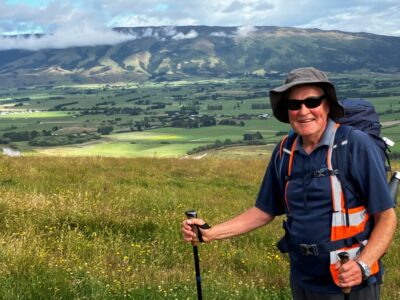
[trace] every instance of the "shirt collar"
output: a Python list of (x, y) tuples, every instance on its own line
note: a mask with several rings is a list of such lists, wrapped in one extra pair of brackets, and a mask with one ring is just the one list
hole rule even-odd
[[(327, 126), (326, 127), (323, 135), (319, 143), (316, 148), (320, 147), (321, 146), (329, 146), (332, 135), (333, 133), (334, 135), (335, 127), (336, 123), (332, 120), (328, 118)], [(302, 149), (302, 139), (300, 135), (298, 141), (296, 144), (295, 151), (298, 150)]]

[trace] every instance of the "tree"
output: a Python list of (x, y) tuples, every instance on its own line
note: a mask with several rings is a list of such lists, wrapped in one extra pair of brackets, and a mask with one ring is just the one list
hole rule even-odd
[(107, 135), (111, 133), (113, 130), (113, 126), (102, 126), (98, 128), (97, 131), (99, 133), (103, 135)]
[(136, 129), (137, 127), (137, 131), (142, 131), (143, 129), (143, 122), (139, 121), (136, 121), (135, 124)]
[(258, 131), (255, 133), (247, 133), (243, 135), (243, 139), (246, 141), (262, 140), (263, 138), (262, 134)]

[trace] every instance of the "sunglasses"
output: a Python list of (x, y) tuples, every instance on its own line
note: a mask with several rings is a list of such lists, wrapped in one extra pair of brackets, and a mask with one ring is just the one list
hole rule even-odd
[(287, 101), (287, 106), (289, 110), (300, 110), (303, 103), (309, 109), (315, 108), (321, 105), (322, 101), (326, 98), (326, 95), (320, 95), (322, 96), (313, 97), (309, 97), (303, 100), (289, 99)]

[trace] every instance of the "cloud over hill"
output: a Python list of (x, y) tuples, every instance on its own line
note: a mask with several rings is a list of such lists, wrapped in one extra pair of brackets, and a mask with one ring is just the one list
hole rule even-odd
[(400, 58), (397, 53), (400, 48), (400, 37), (383, 36), (370, 34), (281, 27), (263, 27), (243, 26), (239, 27), (179, 26), (178, 27), (123, 27), (112, 29), (68, 28), (55, 32), (51, 35), (38, 35), (3, 37), (0, 41), (0, 81), (12, 84), (18, 83), (31, 84), (53, 82), (111, 82), (150, 79), (163, 80), (185, 78), (192, 76), (212, 77), (251, 74), (257, 75), (284, 72), (297, 67), (312, 65), (326, 71), (339, 72), (400, 72)]

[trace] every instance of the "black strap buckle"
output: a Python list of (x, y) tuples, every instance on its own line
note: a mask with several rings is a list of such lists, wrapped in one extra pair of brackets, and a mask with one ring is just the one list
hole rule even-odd
[(329, 175), (339, 175), (340, 172), (339, 169), (333, 169), (335, 170), (330, 170), (329, 173)]
[(329, 171), (325, 168), (321, 168), (323, 169), (315, 170), (313, 173), (313, 177), (317, 178), (327, 176), (328, 172), (326, 171)]
[(339, 174), (339, 170), (337, 169), (333, 170), (329, 170), (325, 168), (320, 168), (322, 169), (316, 170), (313, 173), (312, 171), (312, 175), (314, 178), (318, 178), (326, 176), (338, 175)]
[(318, 248), (316, 244), (300, 244), (300, 253), (304, 256), (318, 256), (319, 254)]

